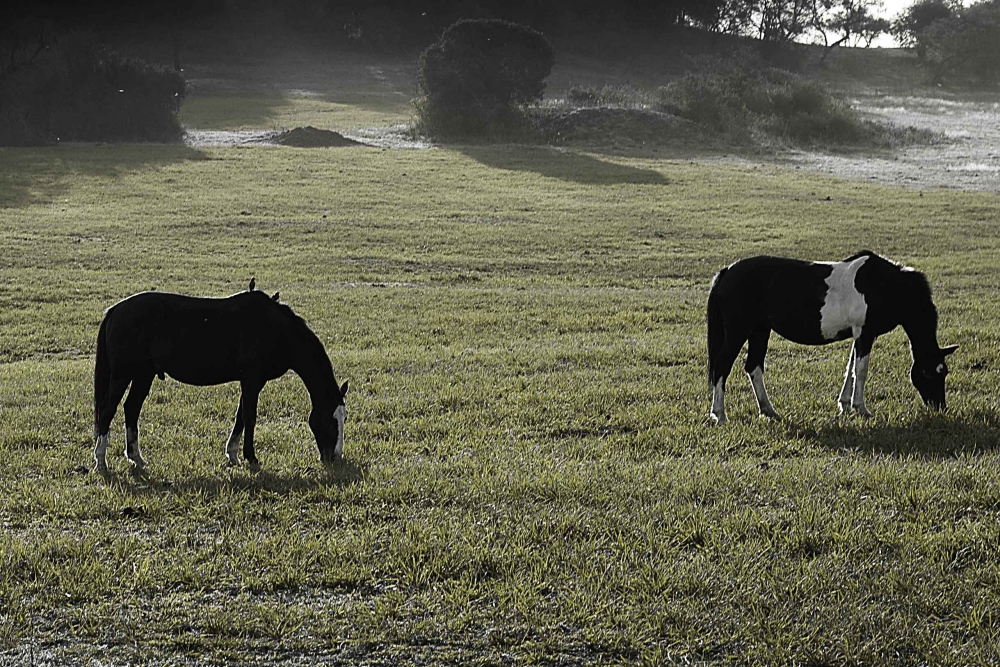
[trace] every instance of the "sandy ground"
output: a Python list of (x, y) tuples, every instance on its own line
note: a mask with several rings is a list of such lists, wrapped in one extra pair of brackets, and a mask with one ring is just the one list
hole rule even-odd
[[(278, 130), (250, 130), (228, 131), (186, 129), (185, 143), (194, 147), (268, 145), (277, 145), (274, 140), (282, 132)], [(428, 142), (414, 139), (408, 134), (406, 125), (366, 128), (347, 130), (337, 130), (345, 137), (370, 146), (382, 148), (413, 149), (427, 148), (432, 145)]]
[(942, 188), (999, 192), (1000, 188), (1000, 102), (993, 100), (965, 101), (941, 98), (921, 97), (882, 96), (853, 99), (852, 106), (877, 121), (929, 130), (939, 135), (940, 139), (932, 144), (904, 148), (890, 154), (870, 155), (837, 155), (798, 151), (787, 154), (782, 158), (796, 165), (844, 178), (862, 179), (877, 183), (918, 188)]
[[(872, 96), (852, 99), (853, 106), (874, 120), (904, 127), (912, 126), (934, 132), (940, 139), (930, 144), (900, 149), (892, 152), (836, 154), (805, 151), (792, 151), (776, 156), (776, 161), (844, 178), (865, 180), (876, 183), (922, 189), (939, 188), (1000, 192), (1000, 102), (992, 100), (959, 100), (942, 98), (897, 96)], [(278, 132), (273, 130), (224, 131), (205, 131), (188, 129), (187, 144), (197, 146), (271, 145)], [(346, 137), (379, 148), (417, 149), (430, 147), (430, 143), (417, 140), (407, 134), (405, 125), (339, 131)]]

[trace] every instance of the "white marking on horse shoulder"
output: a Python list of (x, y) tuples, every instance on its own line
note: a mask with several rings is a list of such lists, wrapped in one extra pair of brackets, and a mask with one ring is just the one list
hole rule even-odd
[(866, 320), (867, 304), (863, 295), (855, 288), (855, 280), (857, 272), (869, 257), (864, 255), (850, 262), (827, 263), (831, 266), (832, 271), (825, 281), (828, 287), (824, 303), (820, 311), (821, 320), (820, 324), (822, 336), (828, 340), (835, 340), (839, 333), (850, 328), (855, 339), (859, 336)]

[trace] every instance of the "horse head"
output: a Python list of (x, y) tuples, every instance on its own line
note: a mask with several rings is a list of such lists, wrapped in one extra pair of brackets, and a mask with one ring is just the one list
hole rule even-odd
[(329, 402), (321, 406), (315, 404), (309, 418), (309, 425), (316, 439), (321, 461), (326, 464), (332, 463), (342, 458), (344, 442), (344, 427), (346, 420), (345, 398), (349, 390), (349, 385), (346, 381), (336, 392), (337, 396), (331, 398)]
[(951, 345), (944, 348), (938, 348), (935, 344), (935, 349), (919, 356), (915, 354), (910, 373), (910, 380), (926, 404), (934, 409), (942, 409), (946, 408), (945, 391), (945, 379), (948, 372), (946, 357), (954, 352), (959, 346)]

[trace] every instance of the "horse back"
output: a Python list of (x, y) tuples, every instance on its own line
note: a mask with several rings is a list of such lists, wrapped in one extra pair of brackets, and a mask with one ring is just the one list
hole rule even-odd
[(862, 327), (879, 336), (900, 324), (903, 305), (907, 300), (907, 272), (913, 276), (908, 282), (923, 280), (922, 274), (901, 267), (869, 251), (862, 251), (840, 262), (812, 262), (782, 257), (758, 256), (737, 261), (718, 279), (719, 301), (724, 305), (730, 325), (737, 330), (748, 332), (764, 325), (783, 337), (801, 344), (824, 344), (849, 337)]
[(239, 380), (252, 373), (265, 381), (279, 376), (288, 370), (287, 352), (289, 347), (285, 318), (278, 305), (261, 292), (245, 292), (224, 298), (206, 298), (159, 292), (144, 292), (129, 297), (108, 309), (105, 316), (109, 357), (113, 374), (130, 377), (144, 373), (166, 374), (189, 384), (207, 385)]
[(805, 344), (820, 344), (824, 342), (820, 326), (820, 313), (827, 291), (826, 278), (832, 273), (829, 265), (788, 258), (768, 256), (744, 258), (729, 266), (717, 281), (718, 300), (725, 314), (726, 327), (741, 335), (765, 327), (790, 340)]

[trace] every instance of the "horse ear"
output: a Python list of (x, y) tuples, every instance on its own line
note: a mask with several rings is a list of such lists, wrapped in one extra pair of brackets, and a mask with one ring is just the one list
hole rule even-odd
[(345, 381), (341, 388), (340, 387), (342, 396), (346, 396), (349, 390), (349, 382)]
[(943, 355), (943, 356), (947, 356), (953, 353), (960, 347), (956, 344), (950, 345), (940, 349)]
[(273, 296), (271, 298), (273, 301), (278, 302), (279, 300), (280, 292), (275, 292)]

